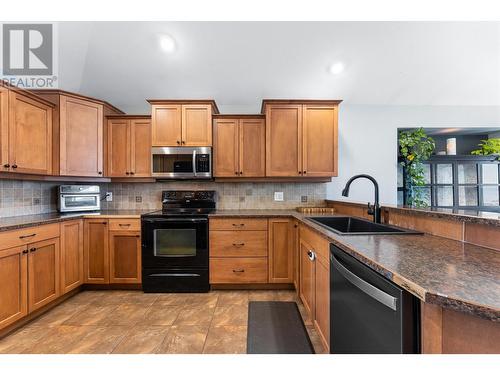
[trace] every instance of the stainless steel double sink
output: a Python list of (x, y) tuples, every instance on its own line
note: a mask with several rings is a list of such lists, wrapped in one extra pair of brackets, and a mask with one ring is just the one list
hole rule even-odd
[(333, 216), (331, 217), (323, 216), (321, 217), (309, 217), (307, 219), (325, 228), (341, 235), (390, 235), (399, 234), (403, 235), (414, 234), (424, 234), (421, 232), (385, 224), (381, 224), (362, 219), (344, 216)]

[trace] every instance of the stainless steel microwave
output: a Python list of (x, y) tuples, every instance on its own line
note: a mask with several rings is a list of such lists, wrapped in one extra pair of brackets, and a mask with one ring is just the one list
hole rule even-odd
[(212, 151), (211, 147), (152, 147), (152, 176), (161, 179), (208, 179), (212, 178)]
[(60, 185), (58, 189), (58, 210), (61, 212), (67, 212), (90, 211), (100, 210), (100, 204), (101, 200), (100, 195), (100, 188), (96, 185)]

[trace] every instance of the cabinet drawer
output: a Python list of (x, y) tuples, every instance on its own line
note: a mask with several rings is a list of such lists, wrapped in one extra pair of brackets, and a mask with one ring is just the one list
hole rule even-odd
[(303, 225), (300, 225), (300, 238), (312, 246), (313, 250), (320, 259), (329, 263), (329, 242), (320, 235), (314, 232)]
[(262, 283), (266, 283), (268, 279), (268, 272), (267, 257), (263, 257), (259, 258), (210, 258), (210, 282), (216, 284), (223, 284)]
[(140, 220), (138, 219), (109, 219), (109, 230), (116, 231), (140, 231), (141, 227)]
[(267, 219), (236, 218), (218, 218), (216, 219), (210, 219), (210, 230), (255, 230), (260, 230), (267, 231)]
[(16, 230), (10, 231), (0, 234), (0, 248), (4, 249), (17, 246), (21, 246), (25, 244), (36, 242), (60, 236), (60, 224), (59, 223), (55, 224), (50, 224), (37, 226)]
[(210, 241), (210, 257), (264, 257), (268, 256), (267, 232), (265, 231), (210, 231), (209, 237)]

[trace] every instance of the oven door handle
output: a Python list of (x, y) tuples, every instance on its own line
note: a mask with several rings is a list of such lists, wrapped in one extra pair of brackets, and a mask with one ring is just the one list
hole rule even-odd
[(208, 218), (157, 218), (155, 219), (143, 219), (144, 222), (149, 223), (174, 222), (189, 223), (204, 223), (208, 222)]
[(197, 151), (195, 150), (193, 150), (192, 161), (192, 166), (194, 177), (197, 177), (196, 164), (196, 159)]

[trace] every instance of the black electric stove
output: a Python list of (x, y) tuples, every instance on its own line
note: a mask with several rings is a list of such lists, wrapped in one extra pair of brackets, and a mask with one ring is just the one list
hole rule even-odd
[(142, 245), (142, 283), (144, 292), (209, 292), (209, 273), (208, 214), (216, 209), (215, 191), (162, 191), (162, 210), (141, 215)]

